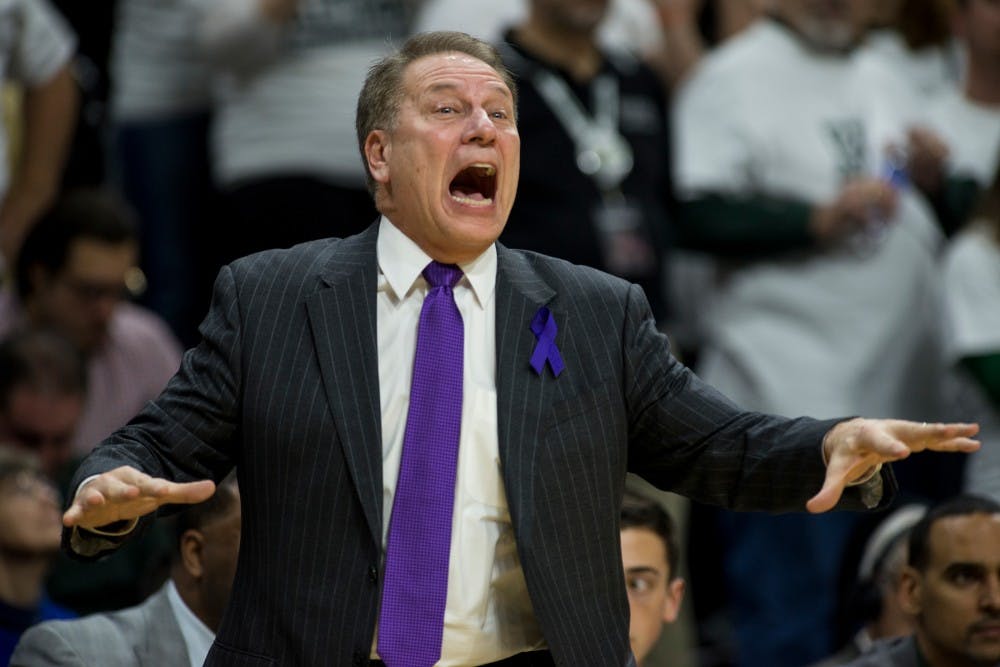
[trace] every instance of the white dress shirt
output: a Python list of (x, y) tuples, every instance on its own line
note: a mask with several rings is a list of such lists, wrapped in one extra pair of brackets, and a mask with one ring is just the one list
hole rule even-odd
[[(461, 265), (464, 275), (453, 291), (464, 325), (463, 403), (442, 652), (438, 667), (455, 667), (484, 664), (545, 646), (533, 613), (517, 551), (505, 492), (498, 447), (495, 359), (495, 287), (498, 256), (494, 245), (471, 263)], [(420, 273), (432, 259), (384, 217), (380, 223), (377, 250), (379, 269), (377, 296), (377, 336), (383, 446), (383, 546), (388, 530), (401, 458), (415, 352), (418, 320), (428, 286)], [(377, 657), (377, 633), (372, 648), (372, 657)]]
[(201, 667), (204, 663), (216, 635), (189, 609), (180, 596), (174, 583), (171, 579), (167, 584), (167, 597), (174, 616), (180, 628), (185, 644), (191, 667)]

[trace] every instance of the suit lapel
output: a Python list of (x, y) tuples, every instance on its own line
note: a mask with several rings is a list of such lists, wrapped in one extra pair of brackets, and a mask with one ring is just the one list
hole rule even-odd
[(165, 585), (141, 605), (143, 620), (142, 627), (147, 631), (137, 647), (139, 665), (157, 665), (186, 664), (189, 660), (186, 644), (170, 603)]
[(496, 292), (497, 404), (499, 449), (503, 470), (505, 488), (519, 543), (529, 541), (532, 509), (533, 445), (537, 437), (538, 421), (551, 394), (547, 389), (556, 380), (546, 365), (541, 375), (536, 374), (529, 364), (536, 340), (529, 326), (539, 308), (549, 303), (556, 293), (554, 289), (542, 279), (522, 254), (510, 250), (498, 243), (498, 267)]
[(377, 352), (376, 309), (377, 271), (376, 244), (378, 224), (359, 235), (342, 240), (334, 246), (334, 251), (320, 277), (327, 287), (308, 297), (306, 304), (322, 378), (347, 464), (375, 544), (381, 544), (382, 524), (382, 468), (381, 417)]

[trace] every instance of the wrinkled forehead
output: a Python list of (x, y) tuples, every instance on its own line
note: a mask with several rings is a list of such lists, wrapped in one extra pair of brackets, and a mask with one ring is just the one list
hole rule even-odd
[(446, 52), (421, 57), (409, 64), (404, 71), (403, 87), (409, 97), (415, 98), (439, 90), (447, 90), (480, 89), (492, 92), (512, 100), (513, 95), (500, 73), (490, 65), (469, 54), (458, 52)]

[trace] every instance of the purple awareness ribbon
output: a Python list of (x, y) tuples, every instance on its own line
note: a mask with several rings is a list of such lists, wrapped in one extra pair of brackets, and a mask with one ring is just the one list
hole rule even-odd
[(387, 539), (384, 578), (378, 633), (378, 654), (388, 667), (431, 667), (440, 660), (448, 579), (455, 483), (461, 424), (463, 389), (464, 325), (451, 290), (463, 274), (457, 266), (431, 262), (422, 272), (430, 287), (420, 313), (408, 412), (403, 441), (402, 455)]
[(555, 343), (555, 338), (558, 330), (554, 317), (549, 309), (543, 306), (537, 312), (531, 324), (531, 329), (537, 340), (530, 362), (532, 367), (538, 375), (542, 374), (545, 363), (547, 360), (554, 376), (558, 377), (565, 368), (563, 360)]

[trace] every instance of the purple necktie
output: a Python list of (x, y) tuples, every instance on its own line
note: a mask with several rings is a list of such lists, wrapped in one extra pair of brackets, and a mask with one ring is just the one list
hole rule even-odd
[(463, 321), (451, 290), (463, 275), (459, 267), (432, 262), (422, 272), (430, 287), (420, 314), (409, 405), (401, 462), (388, 534), (377, 652), (388, 667), (431, 667), (440, 659), (448, 576), (454, 494), (463, 396)]

